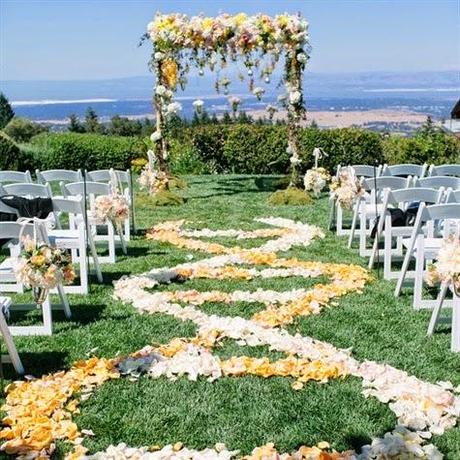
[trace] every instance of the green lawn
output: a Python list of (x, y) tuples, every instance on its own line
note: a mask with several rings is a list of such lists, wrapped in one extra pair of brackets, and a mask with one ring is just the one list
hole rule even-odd
[[(325, 384), (309, 383), (300, 391), (291, 390), (291, 379), (249, 377), (220, 379), (212, 383), (202, 380), (191, 382), (183, 378), (176, 382), (142, 377), (135, 383), (123, 379), (107, 382), (83, 405), (76, 420), (80, 427), (94, 430), (96, 437), (84, 441), (92, 453), (122, 441), (132, 446), (163, 444), (180, 441), (189, 447), (203, 448), (223, 441), (229, 448), (248, 453), (256, 446), (273, 441), (281, 451), (289, 451), (302, 444), (311, 445), (325, 439), (337, 450), (357, 447), (392, 429), (397, 421), (389, 408), (375, 399), (362, 397), (359, 379), (350, 377)], [(140, 315), (131, 307), (112, 299), (112, 282), (123, 275), (141, 273), (154, 267), (171, 266), (187, 261), (190, 252), (139, 237), (129, 244), (128, 256), (119, 256), (116, 264), (103, 266), (105, 285), (92, 284), (90, 296), (70, 296), (73, 319), (67, 322), (61, 313), (54, 313), (55, 332), (52, 337), (16, 338), (16, 342), (27, 372), (36, 376), (68, 367), (75, 361), (86, 357), (91, 353), (106, 357), (129, 353), (153, 342), (165, 342), (174, 337), (194, 335), (194, 324), (180, 322), (166, 315)], [(320, 315), (301, 318), (287, 329), (329, 342), (338, 347), (351, 348), (356, 359), (385, 362), (428, 381), (450, 380), (454, 385), (460, 385), (460, 357), (449, 351), (450, 335), (448, 330), (438, 332), (432, 339), (425, 336), (430, 312), (413, 312), (410, 292), (398, 299), (393, 298), (394, 283), (376, 280), (365, 289), (363, 295), (351, 294), (339, 299), (339, 305), (325, 310)], [(187, 204), (177, 207), (150, 208), (145, 200), (139, 200), (136, 217), (138, 227), (143, 230), (160, 221), (185, 218), (196, 227), (252, 229), (263, 226), (252, 221), (256, 217), (279, 216), (327, 227), (328, 201), (326, 197), (305, 207), (272, 207), (265, 202), (270, 193), (256, 187), (253, 176), (202, 176), (188, 178)], [(308, 248), (294, 248), (286, 254), (306, 260), (366, 264), (357, 255), (357, 250), (347, 250), (346, 241), (327, 231), (326, 239), (316, 241)], [(267, 288), (281, 290), (310, 286), (319, 281), (295, 278), (248, 281), (193, 280), (184, 285), (171, 285), (163, 289), (223, 290)], [(431, 441), (450, 459), (460, 459), (460, 428), (456, 427)], [(228, 305), (210, 304), (202, 307), (208, 312), (249, 317), (257, 307), (243, 303)], [(219, 351), (222, 356), (245, 354), (261, 356), (276, 355), (263, 348), (240, 347), (227, 340)], [(30, 315), (16, 319), (24, 324), (30, 322), (34, 316)], [(14, 378), (9, 366), (5, 366), (6, 379)], [(261, 240), (238, 243), (256, 247)], [(60, 444), (57, 456), (61, 456), (66, 448)], [(195, 259), (205, 257), (203, 253), (193, 253)]]

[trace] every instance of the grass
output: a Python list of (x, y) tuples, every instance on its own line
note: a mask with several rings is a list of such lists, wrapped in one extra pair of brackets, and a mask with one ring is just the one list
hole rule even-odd
[[(193, 383), (183, 378), (174, 383), (164, 379), (153, 380), (143, 376), (136, 384), (123, 379), (104, 384), (81, 408), (81, 414), (75, 419), (81, 428), (93, 429), (97, 436), (84, 442), (93, 452), (106, 448), (109, 444), (123, 441), (135, 446), (182, 442), (189, 447), (202, 448), (224, 441), (229, 448), (248, 453), (257, 445), (272, 441), (285, 452), (303, 444), (312, 445), (324, 439), (340, 450), (357, 447), (393, 428), (396, 418), (388, 407), (374, 399), (365, 399), (360, 392), (360, 381), (351, 377), (322, 385), (312, 382), (297, 392), (290, 389), (291, 380), (281, 378), (224, 378), (212, 383), (202, 380)], [(55, 333), (50, 337), (19, 337), (15, 339), (27, 372), (36, 375), (67, 368), (75, 361), (86, 357), (96, 347), (96, 355), (108, 357), (131, 352), (153, 342), (165, 342), (174, 337), (194, 335), (195, 325), (183, 323), (165, 315), (140, 315), (131, 307), (112, 299), (112, 281), (126, 274), (140, 273), (154, 267), (171, 266), (188, 261), (189, 252), (138, 237), (129, 244), (128, 256), (119, 256), (116, 264), (103, 266), (105, 283), (99, 286), (93, 282), (89, 296), (70, 296), (73, 318), (68, 322), (59, 311), (54, 314)], [(460, 357), (449, 351), (450, 335), (447, 329), (428, 339), (425, 334), (430, 312), (412, 311), (410, 290), (397, 300), (393, 296), (394, 283), (376, 279), (361, 295), (351, 294), (339, 299), (339, 305), (325, 310), (319, 315), (300, 319), (288, 329), (332, 343), (337, 347), (352, 348), (355, 358), (386, 362), (428, 381), (450, 380), (455, 385), (460, 385)], [(141, 230), (163, 220), (186, 219), (196, 227), (252, 229), (263, 226), (252, 221), (256, 217), (277, 216), (300, 220), (326, 228), (328, 215), (327, 197), (305, 206), (271, 206), (266, 202), (271, 191), (258, 188), (252, 176), (198, 176), (188, 178), (187, 201), (183, 206), (151, 208), (146, 200), (137, 203), (137, 224)], [(194, 280), (184, 284), (170, 286), (164, 289), (232, 290), (261, 288), (283, 290), (301, 287), (307, 288), (322, 280), (282, 279), (243, 281)], [(328, 232), (324, 240), (315, 242), (308, 248), (295, 248), (285, 254), (307, 260), (365, 264), (356, 251), (347, 249), (345, 241)], [(460, 459), (460, 431), (457, 427), (432, 440), (449, 459)], [(230, 305), (212, 304), (202, 306), (207, 312), (248, 317), (263, 306), (236, 302)], [(226, 357), (236, 354), (278, 357), (264, 348), (239, 347), (233, 341), (226, 341), (219, 354)], [(19, 323), (29, 323), (35, 316), (29, 313), (26, 317), (12, 317)], [(5, 365), (6, 379), (15, 378), (9, 366)], [(62, 457), (66, 447), (59, 444), (57, 458)], [(261, 241), (237, 242), (242, 245), (255, 246)], [(200, 253), (192, 253), (195, 260), (206, 256)]]

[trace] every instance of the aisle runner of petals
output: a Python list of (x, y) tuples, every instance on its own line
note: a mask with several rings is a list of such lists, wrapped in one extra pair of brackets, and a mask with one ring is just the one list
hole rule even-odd
[[(359, 292), (370, 279), (368, 273), (360, 266), (311, 262), (279, 258), (275, 252), (288, 250), (293, 246), (308, 246), (314, 239), (324, 237), (320, 229), (286, 219), (268, 218), (257, 221), (279, 228), (249, 231), (235, 230), (182, 230), (183, 221), (165, 223), (152, 228), (148, 238), (170, 243), (182, 248), (204, 251), (216, 256), (172, 268), (156, 269), (146, 274), (122, 279), (115, 283), (115, 296), (142, 312), (169, 314), (180, 320), (195, 322), (198, 336), (190, 339), (175, 338), (169, 343), (155, 348), (148, 346), (126, 358), (109, 360), (94, 358), (78, 363), (67, 372), (61, 372), (35, 380), (16, 383), (9, 388), (6, 403), (3, 407), (7, 414), (0, 437), (4, 442), (1, 449), (23, 458), (48, 458), (54, 450), (54, 442), (59, 439), (70, 441), (76, 446), (68, 458), (155, 460), (178, 459), (209, 460), (214, 459), (289, 460), (361, 460), (407, 458), (438, 459), (443, 457), (432, 444), (425, 444), (427, 439), (455, 425), (460, 413), (460, 388), (454, 389), (449, 382), (427, 383), (392, 367), (369, 361), (360, 363), (351, 356), (349, 350), (338, 349), (330, 344), (299, 335), (292, 335), (277, 326), (291, 323), (297, 316), (318, 313), (334, 298), (350, 292)], [(172, 380), (185, 376), (192, 381), (203, 375), (210, 381), (226, 376), (256, 375), (261, 377), (280, 376), (293, 378), (292, 387), (299, 391), (307, 381), (326, 382), (330, 379), (353, 375), (362, 378), (364, 395), (386, 403), (397, 416), (399, 425), (393, 431), (363, 447), (359, 455), (352, 451), (337, 453), (325, 442), (313, 447), (302, 447), (289, 454), (278, 453), (272, 443), (256, 448), (249, 456), (241, 457), (237, 451), (229, 451), (223, 443), (201, 451), (186, 448), (180, 443), (156, 449), (131, 448), (121, 443), (89, 457), (81, 444), (85, 435), (93, 435), (90, 431), (78, 429), (72, 419), (72, 413), (78, 412), (79, 401), (87, 399), (95, 388), (108, 380), (124, 375), (136, 380), (143, 372), (155, 379), (164, 376)], [(202, 292), (192, 291), (150, 292), (146, 291), (172, 281), (196, 278), (245, 279), (291, 276), (316, 277), (324, 274), (332, 279), (331, 284), (319, 284), (308, 290), (299, 289), (285, 292), (268, 291)], [(238, 356), (223, 360), (211, 352), (225, 338), (236, 340), (239, 345), (255, 346), (268, 345), (271, 350), (287, 353), (285, 358), (272, 362), (265, 358)], [(196, 308), (206, 302), (230, 303), (235, 301), (256, 302), (265, 305), (266, 309), (257, 313), (251, 319), (210, 315)], [(197, 239), (216, 236), (242, 239), (278, 237), (257, 248), (246, 249), (205, 242)]]

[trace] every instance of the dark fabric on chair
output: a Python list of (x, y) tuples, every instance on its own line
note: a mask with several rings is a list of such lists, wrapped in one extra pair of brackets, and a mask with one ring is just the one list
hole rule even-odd
[(0, 196), (0, 200), (5, 204), (15, 209), (17, 209), (20, 217), (24, 217), (31, 218), (36, 217), (44, 220), (53, 210), (52, 199), (39, 197), (29, 199), (23, 197), (12, 195)]

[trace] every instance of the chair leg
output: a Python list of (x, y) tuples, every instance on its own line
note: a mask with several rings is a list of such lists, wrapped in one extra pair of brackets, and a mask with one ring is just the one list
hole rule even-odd
[(401, 292), (403, 283), (409, 266), (413, 251), (413, 243), (412, 240), (409, 248), (408, 246), (406, 253), (400, 273), (398, 279), (394, 294), (395, 297), (399, 297), (399, 296)]
[(384, 279), (388, 280), (391, 278), (392, 258), (392, 244), (391, 227), (387, 226), (386, 227), (384, 234)]
[(418, 237), (416, 245), (417, 246), (416, 253), (416, 259), (415, 278), (414, 283), (413, 306), (414, 310), (419, 310), (422, 302), (423, 286), (423, 278), (425, 261), (424, 257), (423, 244), (423, 238)]
[(338, 203), (335, 204), (336, 208), (336, 219), (335, 224), (336, 222), (336, 234), (337, 236), (341, 236), (342, 235), (343, 227), (343, 211), (341, 207)]
[(89, 244), (94, 266), (95, 268), (97, 278), (99, 282), (99, 283), (103, 283), (103, 278), (97, 253), (97, 251), (92, 235), (89, 235), (88, 238)]
[(71, 318), (71, 312), (70, 307), (67, 296), (62, 285), (60, 283), (57, 287), (58, 293), (61, 300), (66, 318)]
[(359, 253), (361, 257), (365, 257), (366, 255), (367, 237), (367, 217), (365, 211), (361, 212), (360, 222), (359, 243)]
[(115, 235), (114, 228), (111, 222), (107, 222), (108, 236), (108, 241), (109, 259), (110, 263), (114, 263), (116, 262), (115, 241)]
[(433, 335), (436, 326), (440, 315), (443, 303), (447, 293), (448, 285), (447, 283), (442, 283), (441, 288), (440, 286), (440, 291), (435, 308), (433, 310), (428, 327), (427, 334), (429, 336)]
[(51, 309), (50, 296), (48, 293), (48, 295), (41, 307), (42, 308), (43, 320), (43, 335), (52, 335), (52, 320)]
[(24, 368), (21, 361), (13, 340), (2, 311), (0, 309), (0, 331), (3, 337), (12, 363), (17, 373), (21, 375), (25, 374)]
[(353, 216), (352, 224), (349, 237), (348, 244), (348, 248), (351, 248), (352, 246), (353, 241), (356, 229), (356, 228), (359, 212), (360, 203), (358, 202), (356, 205)]

